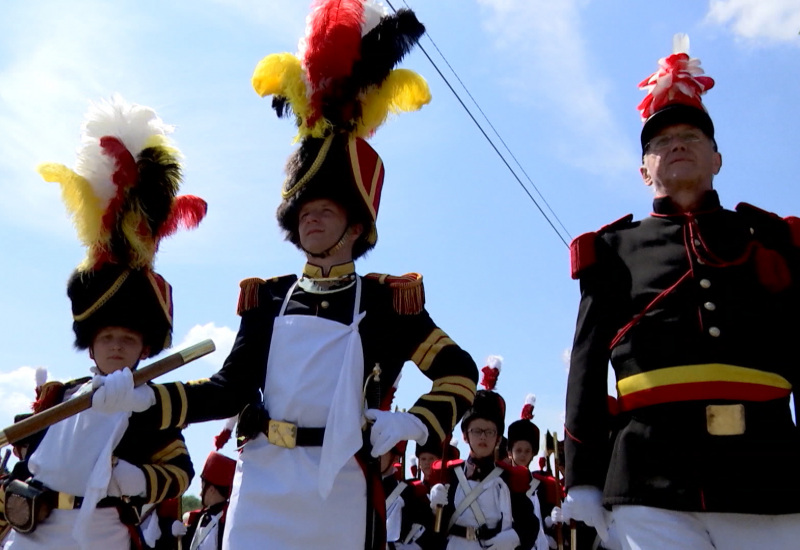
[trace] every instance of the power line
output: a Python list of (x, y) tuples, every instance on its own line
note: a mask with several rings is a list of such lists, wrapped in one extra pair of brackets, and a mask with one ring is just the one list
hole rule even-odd
[[(509, 171), (522, 189), (536, 207), (565, 246), (569, 246), (568, 242), (536, 199), (529, 190), (468, 107), (438, 66), (425, 49), (422, 44), (418, 44), (420, 49), (456, 98), (464, 110)], [(565, 233), (571, 239), (569, 232), (544, 197), (520, 163), (470, 92), (426, 30), (425, 34), (431, 42), (448, 67), (470, 98), (511, 157), (525, 176), (529, 182)], [(391, 9), (396, 12), (396, 8), (392, 4), (390, 0), (386, 0)], [(408, 7), (407, 1), (403, 0), (404, 4)]]

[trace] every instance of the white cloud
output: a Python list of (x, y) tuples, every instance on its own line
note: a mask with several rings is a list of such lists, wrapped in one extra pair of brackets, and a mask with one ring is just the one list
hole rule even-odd
[(217, 350), (199, 359), (213, 366), (218, 371), (232, 347), (237, 332), (226, 326), (217, 327), (213, 322), (202, 325), (194, 325), (180, 343), (174, 349), (179, 350), (207, 339), (212, 339)]
[(4, 427), (13, 423), (13, 417), (20, 413), (31, 412), (31, 405), (35, 398), (35, 367), (23, 366), (9, 372), (0, 373), (0, 426)]
[[(639, 161), (614, 120), (606, 100), (609, 85), (600, 74), (593, 71), (581, 31), (580, 0), (565, 0), (557, 2), (542, 0), (477, 0), (491, 12), (485, 23), (486, 29), (495, 36), (495, 47), (511, 53), (507, 57), (523, 62), (509, 86), (526, 87), (525, 97), (530, 97), (530, 89), (561, 112), (563, 127), (573, 134), (558, 137), (562, 142), (560, 153), (566, 160), (591, 173), (608, 175), (627, 171)], [(577, 140), (587, 145), (576, 152), (574, 144)]]
[(711, 0), (707, 17), (708, 21), (725, 26), (729, 26), (734, 33), (743, 38), (751, 40), (784, 41), (793, 41), (800, 44), (798, 34), (800, 30), (800, 3), (796, 0)]

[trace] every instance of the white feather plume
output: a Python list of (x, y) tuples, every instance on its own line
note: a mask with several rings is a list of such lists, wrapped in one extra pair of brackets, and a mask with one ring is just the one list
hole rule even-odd
[(492, 368), (496, 368), (500, 372), (502, 365), (503, 361), (503, 357), (498, 355), (489, 355), (486, 361), (486, 365)]
[(413, 466), (417, 466), (418, 462), (416, 456), (412, 456), (409, 460), (410, 466), (415, 467)]
[(144, 106), (128, 103), (116, 93), (110, 100), (103, 100), (91, 104), (82, 128), (82, 145), (79, 151), (75, 172), (87, 179), (104, 208), (116, 193), (116, 187), (110, 179), (117, 167), (115, 161), (104, 152), (100, 145), (100, 139), (108, 135), (120, 140), (135, 158), (147, 145), (148, 140), (155, 135), (169, 135), (175, 127), (164, 123), (152, 109)]
[(234, 416), (227, 419), (224, 426), (224, 429), (228, 430), (233, 431), (238, 419), (238, 416)]
[(688, 34), (682, 33), (676, 33), (673, 37), (673, 54), (684, 53), (689, 54), (690, 43)]
[(362, 25), (361, 36), (364, 36), (377, 26), (381, 19), (389, 14), (388, 9), (382, 4), (374, 0), (365, 0), (364, 5), (364, 21)]
[(35, 373), (35, 378), (36, 388), (40, 387), (46, 383), (48, 376), (48, 372), (46, 367), (37, 367)]
[(535, 406), (536, 401), (536, 397), (535, 394), (530, 393), (526, 395), (525, 399), (524, 404), (527, 405)]

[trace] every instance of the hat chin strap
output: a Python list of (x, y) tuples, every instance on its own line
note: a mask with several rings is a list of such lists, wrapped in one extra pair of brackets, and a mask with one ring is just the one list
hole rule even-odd
[(343, 248), (346, 242), (350, 228), (348, 225), (344, 230), (340, 238), (334, 245), (320, 253), (315, 253), (308, 250), (301, 246), (301, 249), (308, 255), (314, 258), (320, 259), (324, 259), (337, 252)]

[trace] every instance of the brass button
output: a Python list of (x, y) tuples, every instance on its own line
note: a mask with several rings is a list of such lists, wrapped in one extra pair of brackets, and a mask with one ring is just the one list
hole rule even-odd
[(705, 304), (704, 302), (704, 308), (709, 311), (713, 311), (716, 309), (716, 305), (714, 303), (710, 302), (706, 302)]
[(701, 243), (700, 239), (695, 238), (694, 241), (693, 241), (696, 246), (700, 246), (701, 244)]
[(713, 326), (709, 328), (708, 332), (711, 337), (719, 337), (721, 333), (720, 329), (717, 327), (713, 327)]
[(706, 279), (701, 279), (699, 283), (702, 288), (706, 289), (710, 288), (711, 284), (710, 280)]
[(320, 304), (320, 305), (323, 309), (327, 309), (330, 305), (331, 304), (327, 301), (322, 301)]

